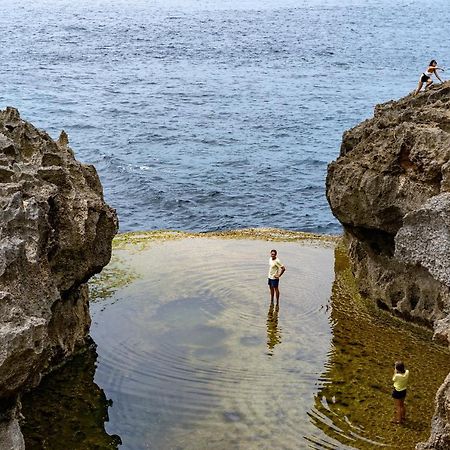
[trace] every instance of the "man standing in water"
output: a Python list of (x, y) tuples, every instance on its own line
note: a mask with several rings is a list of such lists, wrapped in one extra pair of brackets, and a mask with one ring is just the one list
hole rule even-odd
[(269, 261), (269, 266), (268, 283), (270, 291), (271, 301), (272, 303), (274, 299), (274, 294), (278, 303), (280, 295), (279, 290), (279, 279), (285, 271), (285, 268), (277, 257), (277, 251), (273, 249), (270, 253), (271, 257)]

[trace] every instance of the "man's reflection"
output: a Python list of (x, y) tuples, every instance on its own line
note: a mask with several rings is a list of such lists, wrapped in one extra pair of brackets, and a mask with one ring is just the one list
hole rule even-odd
[(279, 303), (278, 301), (274, 306), (274, 302), (271, 302), (270, 305), (267, 318), (267, 339), (268, 353), (271, 357), (273, 353), (274, 346), (281, 343), (281, 334), (278, 328)]

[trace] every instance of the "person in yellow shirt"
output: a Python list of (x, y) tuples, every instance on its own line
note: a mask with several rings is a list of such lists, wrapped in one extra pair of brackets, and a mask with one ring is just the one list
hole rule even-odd
[(277, 256), (277, 252), (274, 248), (270, 253), (269, 266), (268, 280), (268, 284), (270, 292), (271, 304), (274, 300), (275, 295), (278, 303), (279, 301), (280, 294), (279, 289), (279, 279), (285, 271), (285, 268), (280, 261)]
[(392, 421), (395, 423), (403, 423), (405, 419), (406, 415), (406, 410), (404, 402), (406, 395), (409, 376), (409, 370), (405, 369), (404, 363), (401, 361), (396, 361), (395, 364), (395, 371), (392, 380), (394, 383), (394, 388), (392, 394), (395, 404), (395, 419)]

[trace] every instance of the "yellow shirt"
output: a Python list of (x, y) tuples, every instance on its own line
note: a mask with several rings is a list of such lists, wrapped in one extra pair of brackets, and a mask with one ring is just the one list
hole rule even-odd
[(275, 279), (275, 277), (279, 275), (279, 271), (283, 266), (279, 259), (277, 257), (274, 261), (271, 257), (269, 260), (269, 269), (268, 278), (271, 279)]
[(406, 370), (404, 374), (400, 373), (395, 373), (393, 377), (394, 387), (396, 391), (402, 391), (406, 389), (407, 387), (409, 375), (409, 370)]

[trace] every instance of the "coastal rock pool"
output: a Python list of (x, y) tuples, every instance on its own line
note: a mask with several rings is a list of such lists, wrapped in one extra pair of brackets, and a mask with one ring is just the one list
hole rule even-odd
[[(97, 356), (88, 351), (88, 369), (79, 371), (80, 361), (74, 360), (72, 373), (83, 373), (84, 377), (58, 377), (58, 373), (47, 378), (42, 388), (24, 399), (25, 431), (28, 448), (117, 448), (121, 439), (123, 449), (303, 449), (388, 448), (409, 449), (428, 436), (435, 392), (448, 372), (448, 350), (431, 343), (431, 333), (417, 326), (405, 323), (373, 307), (356, 293), (344, 254), (335, 241), (307, 239), (299, 233), (272, 232), (265, 236), (227, 235), (189, 235), (181, 233), (156, 233), (138, 236), (122, 235), (117, 239), (112, 263), (92, 286), (93, 295), (91, 336), (97, 345)], [(390, 424), (394, 405), (390, 397), (393, 362), (402, 358), (412, 373), (407, 400), (407, 423), (403, 426)], [(267, 286), (269, 252), (274, 247), (287, 270), (280, 283), (281, 298), (279, 305), (270, 303)], [(86, 407), (65, 408), (57, 424), (50, 425), (42, 409), (52, 410), (67, 397), (68, 385), (73, 396)], [(71, 371), (70, 364), (61, 369)]]

